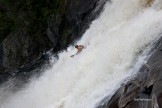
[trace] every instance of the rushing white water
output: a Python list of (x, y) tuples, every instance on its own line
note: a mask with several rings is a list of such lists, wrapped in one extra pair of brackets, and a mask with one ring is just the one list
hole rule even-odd
[[(69, 57), (77, 51), (73, 47), (69, 47), (68, 50), (63, 52), (59, 54), (59, 60), (54, 64), (52, 68), (46, 70), (45, 74), (38, 79), (33, 79), (29, 85), (28, 85), (22, 90), (15, 93), (10, 93), (10, 95), (5, 98), (0, 98), (0, 108), (94, 108), (97, 103), (102, 100), (104, 96), (111, 96), (114, 92), (119, 86), (125, 78), (137, 72), (140, 66), (146, 60), (148, 52), (146, 50), (143, 54), (140, 52), (145, 50), (143, 49), (150, 49), (149, 44), (157, 39), (162, 31), (162, 4), (161, 0), (155, 0), (151, 6), (147, 6), (147, 0), (113, 0), (107, 3), (104, 10), (99, 18), (92, 23), (90, 27), (83, 36), (81, 40), (76, 43), (86, 45), (86, 47), (81, 53), (73, 58)], [(3, 93), (1, 88), (0, 93)]]

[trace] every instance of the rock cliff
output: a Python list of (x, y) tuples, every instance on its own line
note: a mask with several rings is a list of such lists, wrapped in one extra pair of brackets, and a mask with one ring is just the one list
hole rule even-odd
[(98, 16), (101, 11), (106, 0), (48, 0), (1, 0), (0, 3), (0, 44), (1, 42), (0, 49), (0, 63), (1, 71), (8, 69), (9, 70), (13, 70), (18, 68), (36, 59), (41, 55), (47, 51), (52, 48), (55, 53), (61, 50), (66, 48), (69, 44), (74, 44), (73, 42), (80, 37), (89, 26), (92, 20), (93, 20)]
[(155, 51), (152, 55), (148, 60), (147, 63), (143, 65), (137, 75), (129, 81), (121, 86), (114, 94), (110, 99), (108, 98), (103, 99), (102, 104), (99, 105), (98, 108), (162, 108), (162, 66), (162, 38), (160, 38), (153, 49)]

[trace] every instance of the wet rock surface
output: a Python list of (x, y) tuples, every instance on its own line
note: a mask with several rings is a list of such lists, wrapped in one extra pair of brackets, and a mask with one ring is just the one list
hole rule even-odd
[(74, 44), (74, 40), (79, 39), (81, 36), (89, 26), (91, 22), (92, 21), (97, 17), (102, 10), (104, 5), (108, 0), (71, 0), (67, 0), (64, 5), (67, 7), (64, 7), (63, 11), (56, 15), (52, 13), (48, 19), (48, 25), (47, 34), (51, 42), (53, 43), (54, 49), (56, 51), (67, 48), (68, 45), (70, 44)]
[(55, 63), (58, 59), (58, 56), (51, 51), (47, 52), (49, 53), (43, 54), (35, 60), (30, 63), (27, 64), (22, 66), (19, 68), (14, 70), (10, 70), (6, 69), (2, 72), (1, 71), (0, 78), (0, 86), (4, 84), (13, 85), (8, 87), (10, 88), (7, 89), (13, 89), (13, 88), (17, 89), (21, 89), (19, 88), (25, 85), (24, 84), (29, 82), (33, 77), (37, 78), (41, 75), (43, 74), (44, 70), (45, 70), (51, 67), (51, 57), (52, 55), (55, 59)]
[(36, 59), (44, 53), (51, 49), (56, 53), (61, 50), (66, 49), (70, 44), (74, 44), (75, 39), (79, 39), (84, 32), (89, 26), (92, 20), (96, 18), (102, 10), (104, 5), (107, 0), (68, 0), (34, 0), (22, 1), (24, 0), (10, 1), (2, 0), (0, 3), (0, 13), (2, 14), (0, 20), (1, 25), (0, 36), (0, 73), (11, 70), (11, 71), (19, 68), (23, 65), (29, 64), (31, 62)]
[[(80, 0), (58, 0), (54, 1), (48, 0), (31, 0), (27, 1), (22, 4), (22, 0), (18, 0), (16, 4), (10, 6), (10, 0), (7, 4), (4, 0), (0, 1), (0, 2), (0, 12), (4, 12), (4, 19), (9, 18), (6, 20), (0, 19), (0, 23), (5, 22), (0, 26), (6, 25), (5, 21), (12, 19), (14, 19), (14, 23), (20, 22), (19, 25), (14, 25), (14, 31), (8, 29), (8, 26), (4, 28), (0, 34), (0, 86), (2, 89), (4, 85), (8, 90), (15, 91), (19, 90), (23, 87), (33, 78), (37, 78), (43, 74), (44, 70), (51, 66), (50, 59), (54, 56), (57, 62), (58, 57), (57, 54), (60, 50), (66, 49), (69, 44), (74, 44), (73, 42), (80, 37), (89, 26), (92, 20), (96, 18), (102, 10), (104, 5), (107, 0), (86, 0), (88, 1)], [(41, 17), (45, 14), (51, 14), (47, 17)], [(1, 37), (1, 33), (5, 34), (6, 36)], [(14, 17), (14, 11), (16, 13), (17, 17)], [(52, 7), (53, 11), (49, 11)], [(38, 12), (35, 17), (35, 12)], [(6, 35), (5, 30), (8, 30)], [(44, 10), (40, 10), (39, 7)], [(44, 8), (47, 6), (49, 8)]]
[(121, 86), (114, 94), (110, 99), (108, 98), (102, 99), (104, 100), (99, 103), (103, 103), (97, 106), (97, 108), (162, 108), (162, 38), (160, 38), (156, 45), (154, 49), (155, 51), (149, 59), (146, 64), (143, 65), (137, 75), (131, 80), (126, 83), (122, 84)]

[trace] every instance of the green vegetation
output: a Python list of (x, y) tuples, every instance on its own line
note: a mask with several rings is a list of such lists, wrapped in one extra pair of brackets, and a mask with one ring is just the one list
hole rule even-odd
[[(65, 14), (66, 2), (67, 4), (66, 0), (1, 0), (0, 3), (1, 4), (3, 4), (4, 10), (5, 11), (0, 10), (0, 41), (1, 43), (3, 39), (11, 33), (15, 32), (20, 28), (25, 27), (27, 31), (30, 35), (31, 36), (41, 37), (46, 32), (47, 26), (47, 20), (52, 13), (54, 15), (57, 21), (61, 22), (61, 17)], [(59, 17), (56, 18), (56, 15), (57, 16)]]

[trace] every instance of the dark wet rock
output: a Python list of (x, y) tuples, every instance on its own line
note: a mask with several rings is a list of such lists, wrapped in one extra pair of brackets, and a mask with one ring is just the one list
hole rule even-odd
[(49, 18), (48, 19), (48, 26), (47, 33), (49, 38), (53, 44), (54, 48), (55, 51), (66, 48), (68, 45), (74, 42), (74, 40), (79, 39), (81, 36), (89, 26), (92, 20), (94, 20), (99, 14), (102, 10), (103, 8), (103, 6), (107, 0), (71, 0), (67, 0), (65, 4), (63, 5), (67, 6), (61, 10), (64, 11), (57, 14), (51, 14)]
[(0, 66), (4, 65), (3, 64), (3, 47), (1, 43), (0, 45)]
[(153, 87), (151, 95), (155, 95), (158, 101), (159, 107), (162, 108), (162, 71), (160, 68), (157, 72), (156, 70), (156, 78), (155, 76), (154, 81), (152, 85), (153, 85)]
[[(122, 85), (119, 89), (111, 98), (108, 102), (105, 103), (105, 106), (98, 105), (100, 106), (96, 108), (153, 108), (152, 106), (154, 103), (156, 107), (157, 103), (153, 102), (153, 98), (155, 102), (156, 100), (156, 95), (154, 94), (155, 97), (152, 97), (154, 96), (150, 94), (153, 93), (153, 87), (149, 86), (148, 88), (146, 85), (146, 80), (149, 79), (148, 75), (145, 71), (143, 74), (140, 73), (133, 79)], [(157, 72), (158, 68), (156, 68), (151, 70), (149, 71), (151, 72)], [(145, 70), (146, 71), (149, 72), (147, 67)], [(144, 75), (146, 77), (143, 77)], [(142, 77), (140, 77), (141, 75)]]
[(19, 87), (23, 86), (25, 82), (26, 83), (29, 82), (31, 78), (35, 77), (39, 77), (42, 73), (43, 75), (44, 70), (51, 67), (51, 61), (50, 63), (51, 55), (55, 58), (55, 62), (56, 62), (58, 58), (57, 55), (52, 53), (53, 52), (47, 52), (49, 53), (45, 54), (42, 55), (38, 58), (32, 62), (29, 63), (15, 70), (12, 70), (6, 69), (4, 73), (3, 71), (0, 75), (0, 84), (1, 86), (4, 82), (5, 83), (9, 82), (10, 85), (12, 81), (12, 84), (15, 84), (11, 86), (18, 89), (19, 89)]
[(125, 85), (124, 91), (121, 95), (121, 97), (120, 97), (118, 102), (118, 106), (123, 107), (124, 107), (130, 102), (134, 100), (135, 97), (136, 99), (138, 92), (139, 94), (140, 87), (141, 85), (137, 82), (131, 82), (131, 84), (129, 84), (129, 83)]
[[(3, 66), (8, 68), (12, 70), (16, 69), (22, 66), (23, 65), (28, 63), (36, 59), (43, 53), (47, 50), (49, 49), (47, 44), (44, 44), (46, 43), (48, 43), (48, 41), (46, 42), (46, 39), (40, 38), (35, 39), (29, 36), (25, 29), (27, 28), (22, 28), (18, 30), (18, 32), (8, 36), (2, 43), (3, 47)], [(43, 43), (40, 42), (44, 42), (44, 43), (43, 45)]]
[(145, 84), (145, 87), (149, 88), (151, 85), (152, 87), (153, 83), (154, 85), (158, 77), (159, 74), (160, 76), (160, 71), (162, 70), (158, 67), (152, 69), (151, 70)]
[(160, 38), (158, 42), (157, 40), (155, 47), (153, 48), (154, 50), (152, 56), (148, 59), (147, 64), (144, 64), (141, 68), (137, 75), (129, 81), (121, 85), (121, 86), (114, 94), (110, 99), (107, 97), (101, 101), (97, 108), (162, 108), (162, 38)]
[(120, 97), (124, 91), (125, 87), (123, 84), (113, 95), (112, 98), (106, 97), (98, 104), (100, 105), (97, 105), (97, 108), (118, 108), (118, 102)]
[[(0, 49), (1, 54), (0, 55), (0, 61), (1, 67), (11, 70), (14, 70), (21, 67), (21, 66), (29, 63), (36, 59), (44, 53), (51, 49), (56, 53), (61, 50), (67, 48), (69, 44), (74, 44), (74, 40), (80, 38), (81, 36), (89, 26), (92, 20), (94, 20), (99, 14), (101, 12), (104, 5), (107, 0), (58, 0), (54, 1), (48, 0), (34, 0), (21, 1), (23, 0), (12, 1), (0, 0), (0, 24), (1, 22), (0, 29), (0, 42), (3, 46), (3, 50)], [(1, 56), (3, 52), (3, 57)]]

